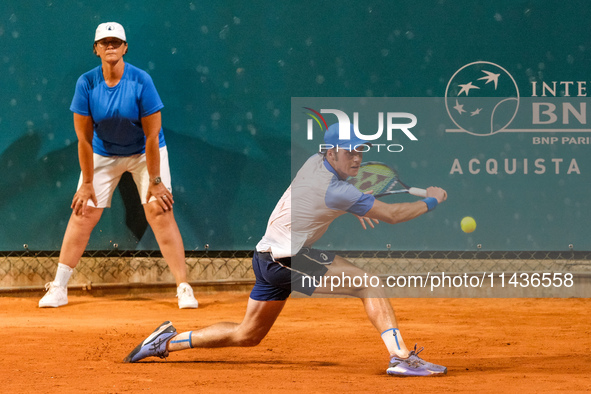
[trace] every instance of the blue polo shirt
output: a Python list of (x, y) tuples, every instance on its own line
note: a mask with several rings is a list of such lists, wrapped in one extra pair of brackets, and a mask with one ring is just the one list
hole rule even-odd
[[(151, 78), (146, 72), (126, 62), (122, 78), (116, 86), (110, 88), (105, 82), (102, 71), (102, 65), (95, 68), (84, 74), (78, 79), (70, 110), (75, 113), (86, 116), (91, 116), (94, 124), (93, 151), (102, 156), (128, 156), (145, 153), (145, 136), (141, 123), (142, 118), (157, 112), (164, 107)], [(166, 146), (162, 128), (159, 134), (159, 147)]]

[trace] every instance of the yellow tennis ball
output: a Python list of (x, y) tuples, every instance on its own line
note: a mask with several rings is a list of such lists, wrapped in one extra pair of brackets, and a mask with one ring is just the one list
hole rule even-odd
[(461, 221), (461, 228), (465, 233), (469, 233), (473, 232), (476, 228), (476, 224), (475, 220), (471, 217), (464, 217)]

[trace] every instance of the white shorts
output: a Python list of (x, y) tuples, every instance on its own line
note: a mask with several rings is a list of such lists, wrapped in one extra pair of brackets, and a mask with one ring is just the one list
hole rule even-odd
[[(99, 208), (110, 208), (112, 197), (123, 173), (130, 172), (136, 184), (142, 204), (146, 204), (146, 198), (150, 180), (146, 162), (146, 154), (142, 154), (130, 156), (119, 156), (107, 157), (96, 154), (93, 154), (94, 166), (94, 173), (93, 186), (98, 202), (98, 207), (89, 199), (88, 206)], [(160, 175), (162, 182), (168, 190), (172, 192), (167, 147), (160, 148)], [(82, 185), (83, 178), (81, 173), (79, 181), (78, 188)], [(152, 196), (149, 202), (157, 200)]]

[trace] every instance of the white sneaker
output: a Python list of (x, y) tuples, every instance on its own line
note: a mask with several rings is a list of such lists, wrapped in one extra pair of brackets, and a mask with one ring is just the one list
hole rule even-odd
[(52, 282), (50, 282), (45, 285), (47, 292), (44, 296), (39, 302), (39, 308), (52, 307), (57, 307), (62, 306), (68, 304), (67, 293), (67, 287), (60, 286)]
[(198, 301), (195, 299), (193, 291), (191, 287), (188, 283), (184, 282), (178, 286), (177, 290), (177, 294), (179, 309), (193, 309), (198, 308)]

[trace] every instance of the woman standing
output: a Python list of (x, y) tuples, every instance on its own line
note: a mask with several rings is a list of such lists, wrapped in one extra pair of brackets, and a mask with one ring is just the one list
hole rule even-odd
[(39, 303), (39, 307), (58, 307), (67, 304), (67, 283), (87, 245), (92, 231), (98, 222), (104, 209), (110, 207), (112, 196), (123, 173), (130, 172), (137, 186), (148, 222), (152, 228), (164, 258), (176, 280), (179, 308), (197, 308), (198, 303), (190, 286), (186, 281), (186, 268), (183, 242), (173, 212), (173, 200), (167, 150), (161, 123), (161, 110), (163, 105), (149, 74), (122, 60), (128, 49), (124, 28), (119, 23), (109, 22), (98, 25), (95, 36), (93, 51), (101, 60), (101, 65), (84, 74), (78, 79), (74, 97), (70, 108), (74, 114), (74, 126), (78, 139), (78, 149), (81, 172), (79, 184), (71, 205), (73, 211), (64, 236), (55, 280), (46, 285), (48, 291)]

